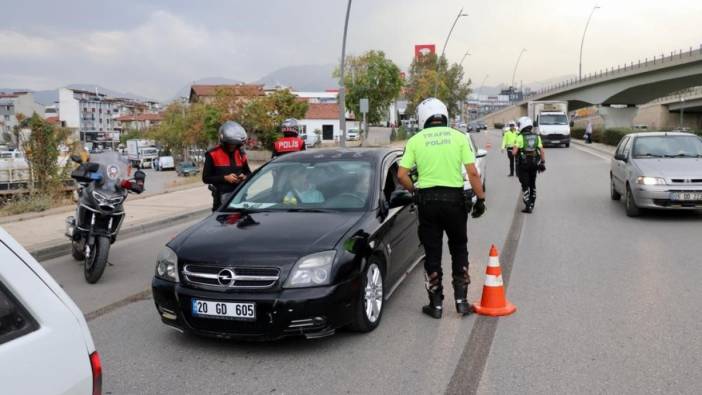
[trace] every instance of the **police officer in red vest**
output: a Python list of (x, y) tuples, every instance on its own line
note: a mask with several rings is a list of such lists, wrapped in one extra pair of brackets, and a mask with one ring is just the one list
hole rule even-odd
[(297, 120), (293, 118), (288, 118), (281, 125), (281, 132), (283, 133), (283, 137), (277, 139), (273, 145), (273, 158), (289, 153), (294, 152), (301, 151), (306, 149), (304, 140), (298, 137), (299, 131), (299, 124)]
[(209, 185), (213, 198), (213, 206), (212, 211), (216, 211), (242, 181), (244, 181), (251, 172), (243, 145), (247, 139), (247, 134), (244, 128), (236, 122), (226, 121), (219, 129), (220, 144), (206, 153), (202, 179), (204, 183)]

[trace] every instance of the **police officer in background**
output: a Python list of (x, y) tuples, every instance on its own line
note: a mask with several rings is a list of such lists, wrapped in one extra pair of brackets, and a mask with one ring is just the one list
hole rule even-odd
[(244, 128), (236, 122), (226, 121), (219, 129), (220, 144), (206, 153), (202, 179), (204, 183), (209, 185), (213, 198), (213, 204), (212, 211), (216, 211), (241, 182), (245, 180), (251, 173), (246, 154), (243, 147), (247, 139), (247, 134)]
[(526, 207), (521, 211), (524, 213), (530, 213), (533, 211), (536, 198), (536, 182), (537, 172), (542, 172), (546, 170), (545, 165), (545, 156), (541, 139), (533, 130), (533, 121), (528, 117), (521, 117), (518, 122), (520, 133), (517, 137), (513, 149), (513, 155), (517, 158), (518, 174), (522, 189), (523, 201)]
[(507, 154), (509, 162), (509, 172), (508, 176), (514, 176), (515, 165), (514, 156), (512, 151), (518, 134), (517, 133), (516, 125), (514, 121), (510, 121), (509, 125), (509, 129), (503, 134), (502, 147), (502, 151), (507, 150)]
[(272, 157), (274, 158), (289, 153), (305, 150), (306, 148), (304, 140), (299, 137), (299, 131), (300, 127), (298, 121), (292, 117), (283, 121), (281, 125), (281, 132), (283, 133), (283, 137), (278, 138), (273, 144), (273, 152)]
[[(419, 222), (419, 238), (425, 249), (426, 288), (428, 292), (429, 304), (423, 307), (423, 313), (435, 318), (441, 318), (443, 301), (442, 266), (443, 233), (446, 232), (452, 261), (452, 281), (457, 312), (463, 315), (472, 314), (472, 309), (467, 300), (467, 292), (470, 281), (468, 270), (467, 228), (466, 224), (468, 213), (467, 203), (463, 193), (464, 179), (461, 168), (465, 168), (471, 185), (478, 199), (472, 210), (472, 216), (476, 218), (482, 216), (486, 210), (484, 193), (475, 163), (475, 155), (472, 151), (465, 134), (448, 127), (449, 115), (446, 105), (436, 98), (428, 98), (419, 104), (417, 108), (418, 125), (424, 129), (411, 138), (407, 143), (403, 157), (399, 165), (398, 178), (403, 187), (411, 192), (416, 192)], [(411, 169), (417, 166), (418, 180), (416, 189), (409, 175)]]

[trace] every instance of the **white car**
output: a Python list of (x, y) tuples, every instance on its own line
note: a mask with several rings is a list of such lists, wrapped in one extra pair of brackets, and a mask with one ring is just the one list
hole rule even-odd
[[(476, 149), (477, 147), (473, 139), (473, 136), (469, 134), (466, 134), (470, 145), (476, 157), (476, 162), (475, 164), (480, 175), (481, 182), (484, 190), (486, 187), (486, 170), (487, 162), (485, 158), (487, 155), (487, 151), (484, 149)], [(467, 175), (464, 168), (462, 168), (465, 181), (464, 182), (464, 192), (473, 199), (474, 203), (476, 201), (477, 197), (476, 197), (468, 180)]]
[(359, 140), (359, 133), (358, 129), (349, 129), (346, 134), (346, 140), (349, 141), (354, 141)]
[(175, 170), (175, 162), (173, 157), (171, 156), (161, 156), (154, 161), (153, 166), (156, 171), (171, 170)]
[(83, 314), (61, 287), (28, 252), (0, 227), (0, 368), (0, 394), (101, 394), (102, 369), (100, 360)]
[(306, 148), (314, 147), (320, 142), (319, 140), (319, 136), (315, 133), (305, 134), (307, 133), (301, 133), (299, 136), (305, 143)]

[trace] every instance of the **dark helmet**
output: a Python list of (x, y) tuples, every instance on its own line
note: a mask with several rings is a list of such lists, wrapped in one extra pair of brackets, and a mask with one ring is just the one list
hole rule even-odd
[(233, 121), (226, 121), (219, 129), (219, 138), (221, 143), (241, 146), (246, 142), (247, 138), (247, 133), (245, 129), (238, 123)]
[(281, 132), (285, 134), (291, 133), (296, 135), (299, 134), (299, 130), (300, 128), (298, 120), (294, 118), (289, 118), (285, 120), (284, 120), (281, 125)]

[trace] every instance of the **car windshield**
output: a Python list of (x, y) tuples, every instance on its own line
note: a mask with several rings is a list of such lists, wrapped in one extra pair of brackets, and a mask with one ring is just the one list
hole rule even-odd
[(356, 160), (325, 160), (316, 162), (282, 162), (269, 164), (248, 181), (233, 197), (227, 206), (228, 211), (246, 210), (251, 211), (300, 211), (359, 210), (365, 208), (368, 204), (371, 188), (371, 162)]
[(195, 167), (195, 164), (192, 162), (181, 162), (181, 167)]
[(664, 158), (687, 157), (698, 158), (702, 157), (702, 138), (695, 136), (673, 135), (665, 136), (648, 136), (636, 138), (633, 148), (633, 158)]
[(539, 116), (539, 125), (567, 125), (568, 121), (566, 116), (562, 114), (543, 114)]

